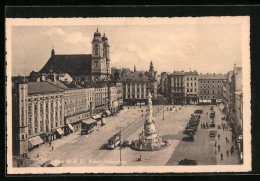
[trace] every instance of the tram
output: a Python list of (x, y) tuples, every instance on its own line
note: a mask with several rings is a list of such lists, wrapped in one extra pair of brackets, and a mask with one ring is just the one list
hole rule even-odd
[(118, 133), (116, 134), (108, 140), (108, 149), (113, 149), (118, 145), (120, 144), (120, 134)]

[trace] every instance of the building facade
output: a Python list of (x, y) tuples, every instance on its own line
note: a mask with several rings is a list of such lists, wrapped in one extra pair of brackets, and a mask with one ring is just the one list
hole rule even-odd
[(147, 101), (148, 92), (151, 91), (154, 99), (157, 97), (157, 87), (155, 83), (156, 80), (152, 79), (151, 79), (147, 76), (141, 73), (139, 75), (135, 74), (136, 75), (127, 75), (123, 76), (121, 80), (123, 85), (123, 96), (124, 102), (128, 103), (132, 102), (133, 104), (142, 103), (146, 103)]
[(212, 104), (216, 104), (216, 100), (222, 98), (222, 83), (224, 82), (225, 78), (226, 77), (222, 74), (200, 74), (198, 77), (198, 95), (199, 103), (205, 103)]
[(175, 72), (169, 75), (168, 76), (168, 92), (169, 100), (170, 100), (172, 104), (185, 104), (185, 87), (184, 83), (185, 75), (184, 71), (173, 71)]
[(184, 81), (185, 89), (185, 103), (188, 104), (197, 104), (198, 102), (198, 73), (195, 71), (191, 71), (189, 72), (185, 72)]
[(69, 86), (69, 89), (65, 90), (64, 95), (64, 109), (65, 125), (66, 125), (65, 129), (65, 133), (66, 135), (70, 133), (78, 130), (81, 128), (81, 124), (82, 120), (90, 118), (92, 116), (94, 107), (94, 88), (85, 88), (81, 87), (79, 88), (75, 86), (71, 87), (72, 86), (66, 85)]

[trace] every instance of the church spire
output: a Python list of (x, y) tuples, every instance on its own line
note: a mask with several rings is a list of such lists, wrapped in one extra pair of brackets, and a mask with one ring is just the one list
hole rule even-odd
[(134, 72), (136, 72), (136, 65), (134, 65)]
[(51, 56), (54, 56), (55, 55), (54, 46), (52, 46)]

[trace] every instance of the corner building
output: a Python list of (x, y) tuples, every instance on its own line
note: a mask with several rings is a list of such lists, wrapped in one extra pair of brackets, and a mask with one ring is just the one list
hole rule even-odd
[(223, 90), (222, 85), (225, 79), (225, 76), (222, 74), (200, 74), (198, 77), (198, 85), (199, 93), (198, 95), (199, 99), (199, 103), (214, 104), (216, 104), (216, 100), (218, 99), (222, 99), (222, 92)]

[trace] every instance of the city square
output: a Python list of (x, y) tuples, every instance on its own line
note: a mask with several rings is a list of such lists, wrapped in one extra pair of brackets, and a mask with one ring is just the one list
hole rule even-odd
[[(239, 56), (241, 52), (241, 42), (246, 42), (245, 37), (236, 38), (241, 34), (241, 28), (248, 19), (239, 20), (235, 19), (222, 19), (228, 24), (224, 25), (214, 18), (188, 19), (183, 20), (184, 24), (179, 24), (177, 20), (170, 18), (166, 21), (161, 22), (159, 18), (137, 19), (140, 24), (150, 21), (147, 25), (131, 24), (130, 19), (117, 19), (118, 26), (88, 24), (65, 26), (13, 26), (11, 33), (14, 39), (12, 46), (12, 59), (13, 65), (8, 85), (10, 90), (8, 96), (11, 105), (8, 124), (10, 152), (8, 159), (10, 167), (17, 169), (48, 167), (77, 168), (85, 168), (131, 169), (146, 168), (153, 166), (171, 169), (175, 168), (180, 169), (184, 166), (189, 166), (193, 169), (208, 169), (224, 165), (228, 168), (244, 166), (245, 161), (250, 162), (244, 156), (244, 150), (248, 150), (244, 137), (244, 130), (248, 130), (249, 121), (243, 119), (249, 104), (248, 94), (244, 96), (244, 88), (248, 91), (247, 83), (244, 79), (248, 72), (242, 63), (244, 56)], [(33, 39), (27, 47), (18, 42), (26, 42), (28, 38)], [(45, 40), (45, 44), (39, 46), (37, 38)], [(146, 32), (147, 41), (143, 41), (143, 32)], [(174, 48), (163, 43), (167, 40)], [(206, 47), (213, 51), (205, 51)], [(225, 44), (226, 48), (218, 45)], [(28, 52), (29, 46), (33, 51)]]
[[(204, 129), (198, 126), (198, 130), (194, 136), (195, 142), (188, 142), (180, 140), (186, 136), (182, 133), (189, 119), (190, 115), (194, 113), (194, 110), (199, 109), (203, 110), (200, 123), (209, 123), (209, 117), (210, 105), (194, 106), (191, 105), (187, 106), (160, 105), (158, 106), (153, 106), (154, 110), (154, 115), (159, 135), (169, 141), (170, 146), (158, 151), (135, 151), (128, 147), (122, 148), (121, 152), (122, 156), (121, 166), (168, 165), (166, 166), (178, 165), (178, 161), (187, 158), (193, 159), (197, 160), (198, 165), (232, 165), (239, 164), (239, 156), (237, 152), (232, 155), (227, 156), (226, 151), (230, 149), (233, 144), (231, 136), (233, 134), (228, 130), (213, 128)], [(122, 136), (122, 141), (137, 139), (139, 133), (143, 130), (144, 117), (145, 111), (147, 106), (129, 106), (129, 110), (127, 106), (117, 115), (106, 118), (106, 126), (99, 126), (89, 135), (81, 135), (80, 130), (60, 140), (53, 141), (53, 151), (50, 145), (46, 143), (39, 147), (34, 149), (29, 155), (36, 162), (45, 157), (54, 160), (60, 160), (64, 166), (120, 166), (120, 148), (119, 146), (112, 150), (108, 150), (106, 146), (109, 138), (119, 131), (118, 126), (123, 127)], [(219, 125), (227, 121), (222, 121), (223, 114), (218, 106), (213, 106), (216, 113), (215, 124)], [(216, 130), (220, 135), (220, 140), (209, 137), (209, 130)], [(221, 149), (220, 153), (215, 146), (215, 140)], [(224, 156), (224, 160), (219, 159), (222, 152)], [(230, 142), (226, 143), (225, 139), (227, 136)], [(141, 154), (142, 160), (136, 161)], [(163, 118), (163, 106), (164, 108), (164, 121)], [(169, 110), (174, 107), (173, 111)]]

